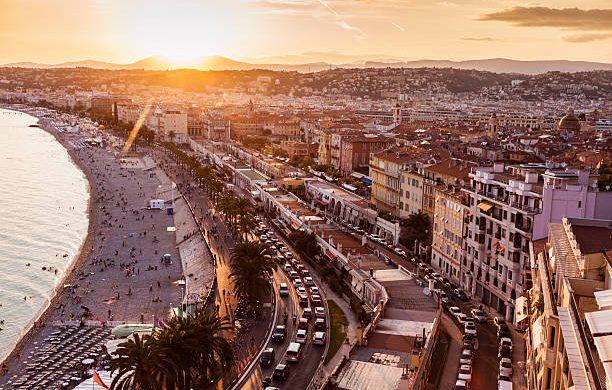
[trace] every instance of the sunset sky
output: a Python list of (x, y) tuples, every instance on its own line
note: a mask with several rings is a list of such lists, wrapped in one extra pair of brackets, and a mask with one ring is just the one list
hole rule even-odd
[[(530, 2), (504, 0), (174, 0), (0, 0), (0, 63), (27, 61), (54, 63), (70, 60), (92, 59), (122, 63), (127, 63), (155, 54), (181, 59), (212, 55), (251, 60), (257, 57), (276, 56), (272, 60), (302, 62), (310, 58), (338, 62), (354, 60), (353, 55), (373, 55), (414, 59), (471, 59), (501, 57), (519, 59), (562, 59), (612, 62), (612, 0), (545, 0)], [(304, 56), (277, 57), (311, 52)]]

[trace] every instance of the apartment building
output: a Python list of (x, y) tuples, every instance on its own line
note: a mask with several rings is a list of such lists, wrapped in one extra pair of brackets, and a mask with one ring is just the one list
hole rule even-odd
[(529, 292), (531, 304), (528, 318), (530, 322), (527, 343), (528, 384), (530, 389), (541, 390), (600, 390), (612, 387), (611, 331), (612, 318), (612, 220), (603, 220), (564, 218), (561, 223), (550, 223), (548, 241), (538, 249), (533, 250), (530, 257), (533, 274), (533, 287)]
[(400, 212), (399, 216), (402, 218), (406, 218), (411, 214), (417, 214), (422, 212), (424, 179), (417, 171), (402, 171), (400, 175), (400, 197), (399, 208)]
[(397, 147), (387, 150), (372, 154), (370, 161), (370, 176), (372, 180), (371, 202), (377, 210), (389, 212), (395, 216), (399, 216), (400, 212), (399, 207), (401, 198), (400, 195), (400, 179), (402, 171), (408, 171), (412, 170), (414, 162), (420, 156), (419, 149), (411, 147)]
[(140, 117), (141, 113), (144, 109), (139, 106), (135, 104), (117, 104), (117, 117), (119, 122), (125, 124), (135, 124)]
[(464, 249), (469, 271), (466, 285), (469, 291), (487, 305), (504, 314), (509, 321), (514, 318), (514, 305), (516, 298), (523, 294), (529, 265), (529, 242), (545, 238), (548, 234), (548, 223), (560, 222), (564, 216), (575, 218), (611, 218), (612, 192), (599, 191), (596, 184), (597, 176), (585, 171), (556, 168), (548, 168), (543, 164), (525, 164), (507, 167), (497, 162), (493, 167), (479, 167), (469, 175), (472, 181), (469, 188), (462, 189), (468, 194), (469, 214)]
[(385, 149), (392, 145), (393, 141), (389, 138), (381, 135), (368, 134), (349, 136), (341, 140), (341, 151), (339, 165), (338, 169), (344, 174), (347, 175), (356, 170), (368, 169), (371, 154)]
[(300, 125), (300, 120), (296, 117), (291, 117), (293, 118), (280, 119), (273, 123), (271, 130), (273, 138), (280, 141), (284, 140), (287, 141), (302, 141), (303, 139), (302, 129)]
[(432, 223), (432, 249), (431, 263), (432, 267), (439, 273), (460, 286), (464, 286), (466, 276), (468, 271), (464, 262), (463, 247), (464, 223), (464, 217), (467, 212), (467, 208), (465, 204), (465, 194), (455, 187), (439, 185), (435, 189), (435, 211)]
[(322, 165), (331, 165), (331, 132), (327, 130), (321, 130), (319, 134), (318, 163)]
[(204, 120), (201, 114), (198, 110), (189, 110), (187, 114), (187, 132), (189, 136), (194, 137), (200, 137), (205, 135), (205, 128), (204, 124), (205, 124)]
[(174, 141), (181, 143), (182, 142), (187, 142), (188, 129), (187, 124), (187, 113), (179, 110), (174, 110), (165, 110), (159, 119), (159, 130), (162, 135), (167, 138), (174, 136)]
[(477, 166), (473, 163), (453, 158), (448, 158), (434, 164), (428, 165), (423, 165), (418, 168), (419, 173), (423, 176), (423, 192), (422, 211), (430, 216), (430, 221), (434, 220), (436, 187), (441, 184), (445, 186), (452, 186), (456, 187), (463, 186), (468, 182), (468, 175), (472, 167)]
[(330, 164), (337, 170), (341, 170), (341, 164), (342, 160), (348, 158), (343, 155), (343, 143), (352, 137), (360, 135), (360, 132), (353, 130), (343, 130), (336, 132), (332, 133), (330, 139)]

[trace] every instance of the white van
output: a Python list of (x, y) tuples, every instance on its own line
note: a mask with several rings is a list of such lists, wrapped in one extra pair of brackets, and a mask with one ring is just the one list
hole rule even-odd
[(289, 295), (289, 291), (287, 283), (280, 283), (279, 288), (279, 295), (285, 297)]
[(291, 342), (288, 347), (286, 353), (286, 358), (287, 362), (295, 363), (299, 361), (300, 357), (301, 349), (301, 344), (300, 344), (296, 342)]

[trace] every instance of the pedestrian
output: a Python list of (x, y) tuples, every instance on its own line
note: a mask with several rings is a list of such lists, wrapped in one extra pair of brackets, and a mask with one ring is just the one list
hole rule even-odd
[(151, 283), (149, 290), (151, 293), (153, 289), (153, 285)]

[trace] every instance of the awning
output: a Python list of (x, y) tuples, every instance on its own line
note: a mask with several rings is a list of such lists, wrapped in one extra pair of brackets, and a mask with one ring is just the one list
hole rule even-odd
[(483, 201), (484, 202), (480, 202), (477, 206), (482, 212), (488, 212), (493, 208), (493, 204)]
[(336, 259), (336, 255), (334, 255), (331, 251), (327, 250), (326, 250), (325, 254), (329, 259), (333, 261), (334, 260)]

